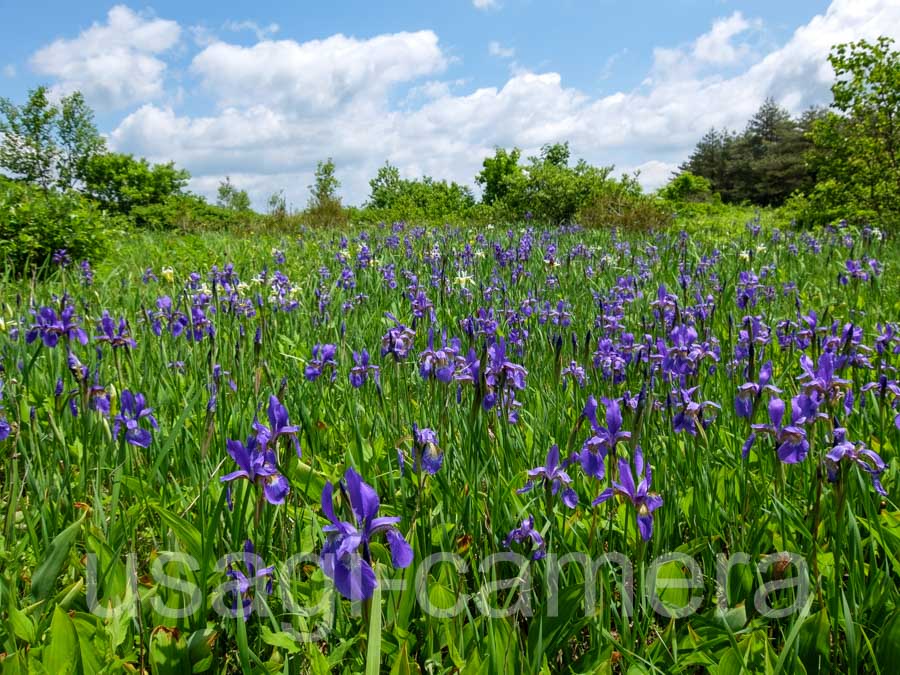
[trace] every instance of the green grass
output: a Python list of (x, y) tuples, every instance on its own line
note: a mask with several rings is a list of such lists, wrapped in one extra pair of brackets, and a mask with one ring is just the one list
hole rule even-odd
[[(3, 414), (14, 430), (0, 445), (0, 636), (3, 672), (99, 672), (152, 666), (154, 672), (602, 672), (890, 672), (900, 640), (897, 429), (890, 397), (860, 390), (883, 370), (893, 380), (896, 354), (866, 353), (874, 369), (850, 364), (839, 374), (850, 381), (857, 401), (848, 414), (840, 397), (822, 406), (828, 418), (809, 426), (810, 455), (797, 465), (779, 463), (773, 442), (761, 436), (745, 461), (740, 455), (750, 424), (735, 414), (734, 399), (746, 365), (755, 374), (770, 359), (784, 400), (801, 392), (799, 347), (778, 345), (778, 323), (816, 310), (825, 342), (834, 320), (863, 330), (861, 347), (836, 338), (837, 353), (852, 354), (873, 347), (879, 324), (898, 319), (897, 242), (880, 243), (855, 231), (815, 233), (818, 253), (803, 233), (771, 237), (775, 214), (762, 213), (763, 232), (754, 238), (733, 209), (727, 216), (697, 216), (688, 223), (689, 237), (533, 229), (528, 259), (498, 267), (493, 246), (518, 248), (526, 228), (458, 229), (403, 230), (394, 249), (385, 245), (390, 227), (349, 233), (345, 261), (354, 272), (355, 288), (340, 288), (339, 232), (299, 232), (294, 236), (130, 235), (97, 270), (93, 286), (83, 286), (76, 265), (37, 284), (8, 280), (0, 291)], [(647, 392), (639, 412), (625, 411), (624, 426), (633, 436), (616, 447), (617, 456), (631, 458), (638, 443), (653, 469), (652, 489), (663, 498), (650, 541), (640, 539), (631, 503), (618, 499), (591, 507), (616, 470), (611, 457), (603, 481), (586, 476), (577, 464), (567, 468), (580, 502), (573, 511), (541, 491), (516, 494), (555, 442), (566, 457), (588, 438), (589, 424), (579, 419), (587, 399), (635, 394)], [(361, 606), (340, 598), (316, 562), (325, 539), (319, 498), (326, 481), (336, 482), (351, 465), (379, 492), (382, 515), (394, 515), (416, 555), (411, 567), (394, 571), (383, 538), (370, 551), (383, 580), (376, 599)], [(695, 315), (696, 332), (720, 354), (682, 382), (722, 408), (698, 435), (672, 431), (678, 390), (636, 352), (619, 382), (591, 366), (599, 338), (621, 339), (608, 328), (615, 297), (625, 296), (620, 323), (637, 343), (672, 345), (670, 329), (651, 305), (661, 284), (678, 297), (676, 325)], [(527, 328), (521, 355), (510, 344), (507, 357), (528, 369), (517, 425), (480, 407), (473, 387), (422, 380), (416, 360), (432, 325), (483, 356), (484, 339), (465, 335), (460, 320), (492, 307), (501, 337)], [(279, 467), (291, 485), (285, 504), (273, 507), (246, 481), (233, 482), (230, 507), (221, 476), (237, 468), (226, 452), (226, 439), (246, 439), (275, 394), (301, 429), (302, 459), (285, 443), (278, 445)], [(226, 554), (239, 552), (248, 538), (265, 565), (276, 565), (273, 594), (257, 589), (255, 611), (248, 621), (220, 616)], [(70, 346), (91, 374), (84, 385), (67, 366), (65, 340), (53, 349), (25, 341), (32, 306), (56, 306), (66, 292), (92, 342)], [(148, 315), (163, 294), (184, 305), (200, 290), (187, 287), (195, 270), (208, 288), (215, 334), (196, 341), (153, 332)], [(843, 469), (836, 484), (826, 481), (822, 459), (833, 443), (832, 418), (885, 459), (885, 499), (858, 468)], [(413, 273), (434, 307), (434, 318), (416, 321), (415, 348), (403, 364), (380, 356), (381, 337), (393, 324), (386, 311), (411, 326), (413, 319), (404, 270)], [(143, 393), (160, 424), (146, 450), (112, 437), (123, 390)], [(597, 558), (615, 551), (634, 565), (634, 588), (622, 587), (619, 567), (601, 564), (594, 587), (596, 603), (586, 614), (583, 567), (572, 563), (555, 572), (552, 559), (575, 553)], [(491, 561), (509, 532), (531, 513), (552, 555), (543, 560)], [(413, 424), (436, 431), (445, 459), (434, 476), (399, 467), (398, 450), (409, 453)], [(809, 583), (784, 584), (766, 597), (775, 607), (797, 607), (781, 618), (762, 616), (753, 600), (766, 583), (798, 580), (799, 567), (756, 564), (779, 551), (798, 554), (808, 569)], [(136, 349), (95, 348), (96, 323), (104, 310), (127, 319)], [(316, 343), (338, 344), (339, 376), (308, 383), (302, 373)], [(744, 315), (759, 316), (773, 337), (732, 366)], [(350, 387), (351, 353), (366, 348), (381, 368), (380, 386)], [(838, 282), (846, 260), (872, 257), (883, 263), (884, 273), (869, 282)], [(241, 280), (238, 306), (207, 278), (212, 266), (230, 263)], [(95, 374), (113, 402), (109, 419), (84, 404)], [(737, 306), (739, 271), (761, 276), (755, 306)], [(291, 287), (281, 301), (253, 277), (278, 268)], [(692, 557), (701, 575), (695, 590), (665, 584), (691, 577), (683, 559), (660, 562), (666, 553)], [(587, 369), (588, 384), (562, 386), (560, 370), (574, 360)], [(733, 566), (724, 589), (716, 587), (718, 556), (734, 560), (743, 552), (750, 563)], [(540, 315), (565, 299), (572, 325), (560, 327)], [(685, 606), (694, 598), (701, 604), (689, 617), (668, 618), (653, 605)], [(459, 293), (458, 265), (474, 277), (471, 300)], [(521, 310), (530, 301), (535, 311), (516, 326), (501, 309)], [(394, 264), (397, 288), (386, 286), (380, 269)], [(768, 392), (756, 408), (754, 423), (765, 423)], [(356, 262), (363, 243), (373, 251), (371, 265)], [(318, 604), (326, 610), (313, 618), (298, 609)], [(388, 589), (387, 577), (407, 582), (405, 591)], [(440, 552), (449, 559), (427, 567), (423, 562)], [(285, 265), (273, 263), (273, 248), (285, 251)], [(321, 313), (316, 288), (331, 298)], [(69, 411), (69, 391), (80, 411), (76, 418)], [(656, 560), (655, 594), (647, 580)], [(141, 282), (148, 267), (159, 281)], [(320, 640), (297, 641), (318, 629)], [(216, 382), (213, 365), (229, 373)]]

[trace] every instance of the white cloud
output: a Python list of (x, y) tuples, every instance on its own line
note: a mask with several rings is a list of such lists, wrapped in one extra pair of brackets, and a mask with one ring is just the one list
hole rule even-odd
[(3, 75), (7, 78), (11, 79), (15, 77), (17, 73), (15, 66), (12, 64), (8, 64), (3, 67)]
[(103, 108), (119, 108), (157, 98), (163, 93), (166, 64), (158, 56), (175, 46), (180, 36), (180, 27), (176, 22), (156, 18), (148, 14), (135, 12), (121, 4), (110, 9), (105, 24), (95, 23), (73, 39), (59, 39), (35, 53), (29, 63), (38, 74), (56, 77), (55, 93), (64, 93), (80, 90), (92, 105)]
[(648, 190), (655, 190), (665, 185), (672, 177), (673, 173), (677, 172), (678, 163), (665, 162), (658, 160), (650, 160), (637, 165), (623, 167), (622, 172), (629, 174), (638, 173), (638, 178), (643, 187)]
[(292, 40), (262, 41), (250, 47), (220, 42), (209, 45), (193, 59), (191, 69), (222, 105), (252, 105), (258, 102), (280, 108), (327, 113), (339, 107), (362, 102), (379, 104), (393, 85), (440, 72), (446, 67), (447, 61), (438, 44), (437, 34), (429, 30), (380, 35), (364, 41), (339, 34), (323, 39), (299, 43)]
[(506, 47), (497, 41), (490, 41), (488, 45), (488, 51), (490, 55), (500, 58), (505, 59), (513, 58), (515, 55), (515, 49), (510, 47)]
[(739, 35), (743, 34), (749, 30), (762, 28), (762, 21), (758, 19), (752, 20), (745, 19), (741, 12), (737, 11), (727, 18), (719, 19), (714, 22), (711, 30), (698, 38), (693, 47), (693, 55), (699, 62), (706, 63), (716, 66), (723, 65), (730, 65), (737, 62), (748, 54), (751, 46), (745, 43), (735, 45), (732, 40)]
[[(196, 175), (194, 186), (212, 194), (223, 175), (241, 176), (260, 206), (265, 194), (284, 187), (291, 202), (302, 206), (316, 160), (334, 156), (346, 200), (356, 204), (367, 197), (367, 182), (386, 158), (409, 176), (425, 174), (469, 183), (494, 145), (522, 147), (525, 155), (536, 153), (543, 143), (570, 140), (573, 155), (598, 164), (617, 163), (618, 171), (640, 169), (643, 184), (658, 188), (710, 126), (740, 128), (768, 94), (797, 114), (810, 104), (827, 104), (833, 75), (826, 58), (832, 44), (888, 33), (900, 38), (900, 5), (890, 0), (834, 0), (828, 9), (800, 28), (781, 46), (764, 53), (748, 39), (765, 28), (736, 14), (721, 20), (690, 44), (667, 49), (678, 54), (674, 59), (658, 59), (643, 85), (597, 98), (566, 84), (559, 73), (515, 71), (502, 86), (465, 91), (464, 84), (436, 79), (449, 60), (432, 31), (383, 35), (364, 41), (339, 35), (309, 43), (263, 41), (250, 48), (216, 42), (195, 57), (192, 68), (219, 104), (215, 113), (197, 117), (155, 104), (144, 105), (124, 119), (109, 137), (114, 148), (145, 154), (159, 161), (173, 159)], [(400, 89), (400, 105), (392, 104), (391, 92)]]
[(276, 23), (271, 23), (266, 26), (260, 26), (257, 22), (246, 20), (244, 21), (230, 21), (225, 23), (224, 28), (233, 32), (250, 31), (255, 35), (258, 41), (262, 41), (267, 39), (280, 31), (280, 26)]
[(472, 0), (473, 6), (477, 9), (485, 11), (486, 10), (495, 9), (499, 8), (500, 4), (499, 0)]
[(749, 42), (735, 40), (739, 37), (750, 38), (764, 27), (760, 19), (747, 20), (741, 12), (737, 11), (728, 17), (715, 20), (711, 29), (686, 46), (672, 48), (668, 47), (658, 47), (654, 49), (654, 62), (649, 82), (688, 77), (701, 71), (720, 69), (745, 62), (754, 55), (754, 46)]

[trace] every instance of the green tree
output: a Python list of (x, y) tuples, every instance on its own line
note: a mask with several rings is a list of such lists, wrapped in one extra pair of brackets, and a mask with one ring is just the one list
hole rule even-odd
[(28, 102), (19, 107), (8, 99), (0, 99), (0, 132), (2, 139), (0, 146), (0, 167), (25, 181), (48, 189), (54, 186), (64, 190), (83, 185), (86, 164), (93, 157), (105, 151), (105, 143), (97, 131), (91, 110), (80, 93), (76, 92), (62, 98), (58, 105), (50, 101), (46, 87), (39, 87), (29, 92)]
[(285, 195), (283, 190), (278, 190), (270, 195), (267, 201), (267, 207), (269, 215), (278, 220), (281, 220), (287, 217), (287, 207)]
[(509, 191), (510, 187), (522, 173), (522, 169), (519, 165), (521, 152), (518, 148), (508, 151), (503, 148), (496, 147), (494, 157), (487, 157), (483, 160), (482, 169), (475, 179), (482, 188), (482, 202), (490, 205), (503, 198)]
[(874, 44), (863, 40), (835, 46), (828, 57), (837, 78), (832, 87), (833, 101), (831, 105), (834, 111), (814, 121), (812, 134), (816, 147), (815, 158), (819, 181), (816, 187), (819, 196), (828, 195), (826, 210), (842, 209), (847, 217), (855, 212), (862, 218), (875, 218), (883, 222), (893, 222), (900, 214), (900, 52), (894, 49), (892, 38), (880, 37)]
[(806, 156), (813, 144), (807, 134), (810, 121), (817, 113), (809, 112), (796, 119), (771, 98), (767, 98), (748, 122), (743, 132), (739, 134), (728, 130), (711, 129), (700, 139), (688, 160), (679, 167), (680, 171), (709, 179), (712, 191), (719, 193), (725, 202), (736, 203), (748, 202), (761, 205), (781, 205), (794, 191), (807, 189), (814, 184), (815, 173)]
[(0, 98), (0, 131), (3, 137), (0, 146), (0, 167), (27, 182), (49, 189), (54, 183), (54, 169), (57, 156), (59, 152), (54, 139), (54, 131), (59, 113), (58, 108), (49, 102), (47, 88), (42, 86), (29, 92), (28, 100), (21, 108), (5, 98)]
[(561, 168), (567, 168), (570, 158), (570, 150), (568, 141), (563, 143), (545, 144), (541, 149), (540, 158), (543, 164), (547, 164)]
[(385, 163), (370, 182), (370, 196), (366, 207), (393, 211), (390, 217), (405, 218), (424, 218), (430, 220), (462, 215), (475, 204), (475, 198), (470, 188), (455, 183), (424, 176), (420, 179), (401, 179), (399, 169), (389, 163)]
[(134, 208), (164, 203), (170, 197), (182, 194), (191, 175), (185, 170), (176, 168), (173, 162), (152, 165), (145, 159), (135, 159), (131, 154), (107, 153), (92, 157), (85, 165), (84, 172), (85, 192), (112, 211), (124, 215), (129, 215)]
[(795, 191), (809, 189), (813, 183), (813, 177), (805, 157), (806, 153), (811, 147), (811, 141), (804, 133), (803, 118), (795, 119), (784, 109), (777, 105), (773, 99), (768, 98), (748, 123), (743, 139), (747, 148), (748, 164), (745, 184), (741, 186), (742, 196), (754, 204), (779, 206)]
[(369, 181), (370, 193), (367, 205), (373, 208), (382, 209), (393, 208), (401, 197), (403, 190), (403, 182), (400, 175), (399, 169), (386, 161), (384, 166), (380, 167), (375, 177)]
[(62, 189), (69, 189), (84, 185), (87, 165), (93, 157), (106, 152), (106, 145), (104, 140), (99, 134), (94, 122), (94, 113), (86, 103), (80, 92), (75, 92), (61, 99), (56, 125), (58, 148), (58, 157), (56, 170), (58, 186)]
[(220, 182), (217, 193), (217, 204), (221, 207), (240, 213), (251, 211), (251, 202), (248, 193), (244, 190), (240, 190), (230, 181), (230, 177), (226, 176), (225, 180)]
[(679, 171), (688, 173), (708, 179), (713, 190), (727, 195), (732, 189), (730, 168), (736, 136), (733, 132), (712, 128), (699, 140), (688, 160), (680, 165)]
[(308, 186), (311, 192), (308, 207), (311, 209), (317, 208), (335, 203), (340, 204), (340, 198), (337, 193), (340, 186), (340, 182), (336, 177), (335, 173), (336, 167), (331, 157), (326, 160), (318, 162), (313, 185)]
[(309, 186), (310, 195), (305, 217), (309, 224), (321, 227), (332, 227), (344, 225), (347, 220), (347, 214), (342, 205), (338, 192), (340, 182), (336, 176), (336, 167), (331, 157), (324, 161), (319, 161), (316, 168), (314, 184)]

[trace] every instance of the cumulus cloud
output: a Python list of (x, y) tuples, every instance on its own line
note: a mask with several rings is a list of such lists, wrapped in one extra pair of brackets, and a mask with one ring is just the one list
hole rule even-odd
[[(308, 43), (264, 41), (248, 48), (220, 42), (207, 47), (193, 60), (192, 69), (219, 104), (213, 113), (198, 117), (150, 102), (127, 116), (109, 137), (113, 147), (163, 160), (174, 159), (195, 173), (194, 187), (212, 193), (222, 175), (241, 176), (253, 194), (262, 195), (284, 187), (291, 202), (303, 205), (316, 160), (334, 156), (346, 200), (356, 204), (367, 197), (367, 182), (386, 158), (408, 176), (427, 175), (469, 183), (495, 145), (521, 147), (526, 155), (536, 153), (542, 144), (569, 139), (573, 155), (598, 164), (617, 163), (619, 171), (639, 169), (645, 187), (659, 187), (710, 126), (740, 128), (768, 95), (798, 114), (808, 105), (827, 103), (833, 75), (826, 58), (832, 44), (890, 33), (900, 38), (900, 6), (887, 0), (834, 0), (827, 10), (796, 30), (783, 45), (762, 54), (752, 35), (765, 30), (757, 21), (735, 14), (717, 21), (692, 43), (666, 48), (679, 53), (675, 59), (656, 61), (644, 82), (633, 89), (596, 97), (566, 84), (560, 73), (514, 71), (503, 85), (466, 91), (462, 83), (437, 79), (449, 60), (432, 31), (383, 35), (364, 41), (339, 35)], [(391, 90), (400, 89), (400, 104), (392, 103)], [(658, 77), (665, 66), (670, 77)]]
[(166, 64), (159, 56), (176, 45), (180, 37), (180, 26), (176, 22), (157, 18), (147, 13), (137, 13), (122, 5), (118, 5), (109, 10), (105, 24), (95, 23), (72, 39), (58, 39), (35, 53), (30, 60), (31, 67), (39, 74), (54, 77), (57, 82), (53, 89), (57, 93), (66, 93), (77, 90), (81, 91), (92, 105), (102, 108), (120, 108), (157, 98), (163, 93)]
[(515, 49), (510, 47), (506, 47), (497, 41), (490, 41), (488, 45), (488, 51), (491, 56), (506, 59), (513, 58), (515, 55)]
[(690, 77), (703, 70), (713, 70), (735, 65), (744, 62), (754, 54), (754, 47), (748, 40), (763, 28), (762, 20), (757, 19), (747, 20), (740, 11), (736, 11), (731, 15), (714, 21), (711, 29), (700, 36), (689, 45), (681, 47), (658, 47), (654, 49), (654, 62), (649, 82), (667, 79)]
[(500, 4), (499, 0), (472, 0), (472, 3), (475, 8), (481, 10), (486, 10), (499, 8)]
[(446, 67), (448, 61), (438, 44), (438, 37), (432, 30), (381, 35), (364, 40), (338, 34), (324, 39), (300, 43), (292, 40), (262, 41), (249, 47), (221, 42), (212, 43), (194, 57), (190, 68), (222, 105), (251, 105), (261, 101), (274, 107), (328, 113), (341, 106), (364, 101), (373, 104), (382, 101), (393, 85), (440, 72)]

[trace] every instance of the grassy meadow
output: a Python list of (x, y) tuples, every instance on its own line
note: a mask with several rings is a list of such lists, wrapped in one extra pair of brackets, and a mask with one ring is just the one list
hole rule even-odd
[(0, 666), (3, 672), (306, 673), (891, 672), (900, 657), (899, 384), (900, 246), (877, 230), (842, 226), (800, 232), (742, 213), (714, 228), (699, 218), (663, 232), (628, 232), (534, 225), (423, 228), (401, 224), (278, 233), (128, 234), (95, 270), (62, 254), (32, 280), (3, 279), (0, 291)]

